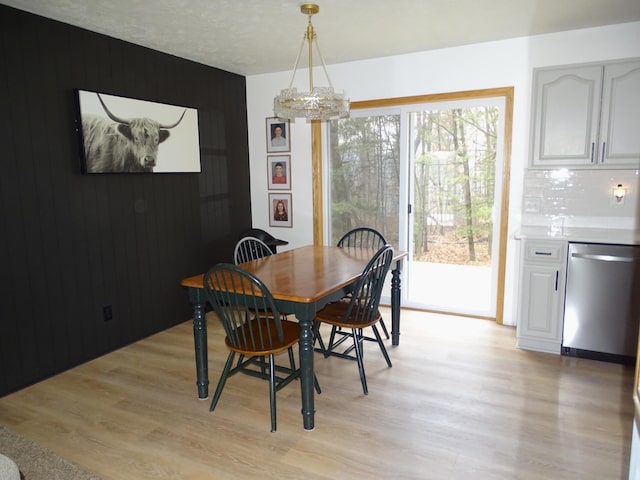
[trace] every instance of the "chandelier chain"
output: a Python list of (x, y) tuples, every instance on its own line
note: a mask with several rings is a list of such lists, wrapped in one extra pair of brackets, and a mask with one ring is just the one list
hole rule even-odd
[[(312, 120), (327, 120), (335, 118), (344, 118), (349, 115), (350, 101), (343, 93), (336, 93), (328, 73), (325, 61), (320, 50), (317, 36), (310, 18), (320, 10), (316, 4), (302, 4), (301, 12), (308, 15), (308, 25), (295, 61), (289, 88), (281, 90), (281, 94), (274, 98), (274, 113), (276, 117), (288, 119), (301, 118)], [(309, 70), (309, 92), (298, 92), (297, 88), (293, 87), (293, 83), (305, 43), (308, 42)], [(313, 83), (313, 48), (314, 44), (317, 51), (324, 73), (329, 85), (328, 87), (316, 87)]]

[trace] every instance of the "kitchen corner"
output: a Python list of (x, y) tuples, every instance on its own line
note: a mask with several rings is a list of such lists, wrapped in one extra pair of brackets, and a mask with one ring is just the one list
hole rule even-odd
[[(596, 355), (567, 347), (567, 328), (575, 311), (573, 300), (566, 298), (565, 293), (576, 290), (571, 284), (570, 266), (576, 264), (574, 248), (596, 248), (601, 258), (608, 250), (619, 252), (622, 247), (640, 245), (640, 221), (638, 199), (640, 176), (638, 170), (591, 170), (569, 169), (541, 170), (531, 169), (524, 173), (522, 226), (515, 234), (515, 239), (520, 240), (520, 279), (518, 303), (517, 346), (524, 349), (577, 356)], [(619, 263), (620, 269), (609, 262), (607, 266), (588, 267), (580, 274), (591, 278), (579, 280), (591, 288), (606, 289), (615, 283), (618, 290), (625, 290), (627, 295), (623, 301), (630, 303), (627, 299), (634, 296), (630, 291), (632, 279), (625, 279), (620, 275), (608, 285), (596, 277), (623, 269), (625, 264)], [(630, 360), (617, 352), (608, 356), (601, 355), (602, 359), (625, 362)], [(605, 295), (596, 291), (585, 297), (601, 297), (604, 303), (611, 304), (610, 298), (615, 292)], [(616, 187), (624, 185), (624, 198), (618, 199)], [(638, 276), (631, 268), (623, 275)], [(628, 247), (633, 254), (637, 256), (638, 247)], [(574, 266), (573, 282), (575, 286), (577, 275)], [(619, 315), (610, 315), (600, 315), (611, 319)], [(625, 325), (614, 329), (625, 330)], [(637, 332), (634, 341), (637, 346)]]
[(520, 266), (517, 324), (517, 347), (558, 354), (630, 363), (636, 358), (636, 376), (633, 395), (635, 411), (629, 478), (640, 479), (640, 449), (638, 388), (640, 380), (638, 361), (638, 324), (640, 319), (640, 233), (640, 123), (640, 58), (595, 63), (536, 68), (533, 73), (532, 107), (529, 169), (524, 172), (520, 229), (515, 234), (519, 251)]

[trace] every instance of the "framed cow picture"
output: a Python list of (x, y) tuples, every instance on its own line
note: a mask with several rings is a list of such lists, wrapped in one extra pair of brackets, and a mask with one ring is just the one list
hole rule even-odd
[(82, 172), (86, 174), (131, 173), (158, 173), (201, 172), (200, 152), (197, 109), (154, 102), (77, 89), (77, 130), (79, 134), (81, 165)]

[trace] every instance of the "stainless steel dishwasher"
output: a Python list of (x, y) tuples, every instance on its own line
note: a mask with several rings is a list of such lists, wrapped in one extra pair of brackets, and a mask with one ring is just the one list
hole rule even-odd
[(638, 326), (640, 322), (640, 246), (575, 243), (569, 243), (563, 332), (562, 353), (566, 355), (623, 363), (633, 363), (637, 351), (638, 339)]

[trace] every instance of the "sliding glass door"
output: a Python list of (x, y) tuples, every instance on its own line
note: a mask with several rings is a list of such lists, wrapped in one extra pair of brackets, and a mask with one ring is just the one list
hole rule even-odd
[(500, 273), (503, 269), (506, 225), (506, 192), (508, 164), (505, 160), (505, 119), (510, 118), (506, 111), (508, 97), (482, 95), (470, 97), (419, 102), (370, 108), (353, 108), (350, 119), (329, 122), (329, 200), (328, 225), (331, 243), (335, 244), (342, 233), (357, 226), (370, 226), (377, 229), (398, 249), (409, 251), (403, 277), (403, 305), (435, 311), (496, 319), (498, 302), (501, 297)]

